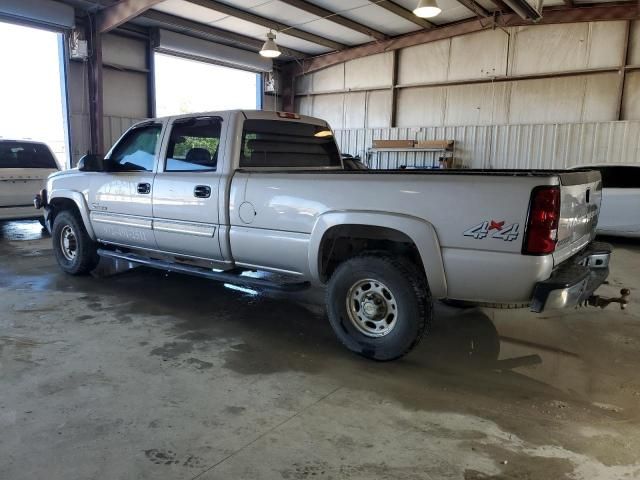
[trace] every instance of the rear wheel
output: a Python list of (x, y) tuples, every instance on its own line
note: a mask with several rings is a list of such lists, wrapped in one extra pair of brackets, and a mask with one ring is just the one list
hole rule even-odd
[(86, 274), (93, 270), (97, 265), (99, 260), (96, 244), (90, 238), (80, 218), (73, 212), (66, 210), (57, 214), (54, 221), (52, 230), (53, 248), (56, 259), (62, 270), (71, 275), (81, 275)]
[(346, 347), (355, 352), (368, 358), (381, 361), (393, 360), (403, 356), (416, 346), (427, 330), (431, 316), (431, 300), (427, 285), (423, 278), (406, 261), (385, 255), (366, 254), (347, 260), (337, 267), (328, 284), (326, 303), (330, 322), (337, 336)]

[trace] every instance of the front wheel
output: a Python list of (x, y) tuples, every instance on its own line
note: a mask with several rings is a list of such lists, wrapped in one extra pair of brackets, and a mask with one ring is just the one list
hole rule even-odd
[(403, 356), (413, 349), (423, 337), (430, 322), (432, 308), (430, 294), (425, 281), (409, 263), (404, 260), (385, 255), (366, 254), (348, 260), (339, 265), (331, 277), (328, 285), (326, 301), (329, 320), (340, 341), (349, 349), (368, 358), (380, 361), (394, 360)]
[(66, 273), (73, 275), (81, 275), (89, 273), (97, 266), (99, 259), (95, 242), (91, 240), (80, 218), (71, 211), (63, 211), (56, 215), (53, 225), (52, 234), (54, 254), (59, 265)]

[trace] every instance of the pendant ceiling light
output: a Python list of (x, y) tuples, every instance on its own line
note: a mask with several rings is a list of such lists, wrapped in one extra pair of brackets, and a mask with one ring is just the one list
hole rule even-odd
[(281, 52), (278, 47), (275, 41), (276, 35), (272, 30), (267, 35), (267, 39), (259, 53), (261, 56), (269, 58), (275, 58), (281, 55)]
[(420, 0), (417, 6), (413, 11), (416, 16), (423, 18), (429, 18), (434, 17), (440, 14), (442, 10), (437, 4), (435, 0)]

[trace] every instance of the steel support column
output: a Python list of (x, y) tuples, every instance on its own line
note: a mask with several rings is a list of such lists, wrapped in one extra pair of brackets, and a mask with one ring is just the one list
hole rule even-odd
[(283, 111), (291, 112), (295, 112), (295, 83), (296, 79), (291, 69), (289, 68), (283, 68), (279, 71), (279, 75), (277, 80), (280, 90), (280, 94), (282, 98), (283, 105), (282, 107)]
[(104, 154), (103, 104), (103, 76), (102, 53), (102, 37), (98, 31), (95, 15), (87, 21), (86, 34), (90, 55), (88, 61), (89, 112), (90, 134), (90, 153), (100, 155)]

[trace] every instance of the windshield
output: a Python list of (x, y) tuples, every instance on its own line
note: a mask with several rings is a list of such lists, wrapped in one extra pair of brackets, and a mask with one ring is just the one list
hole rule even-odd
[(0, 141), (0, 168), (35, 168), (58, 169), (56, 162), (48, 147), (44, 144), (14, 141)]

